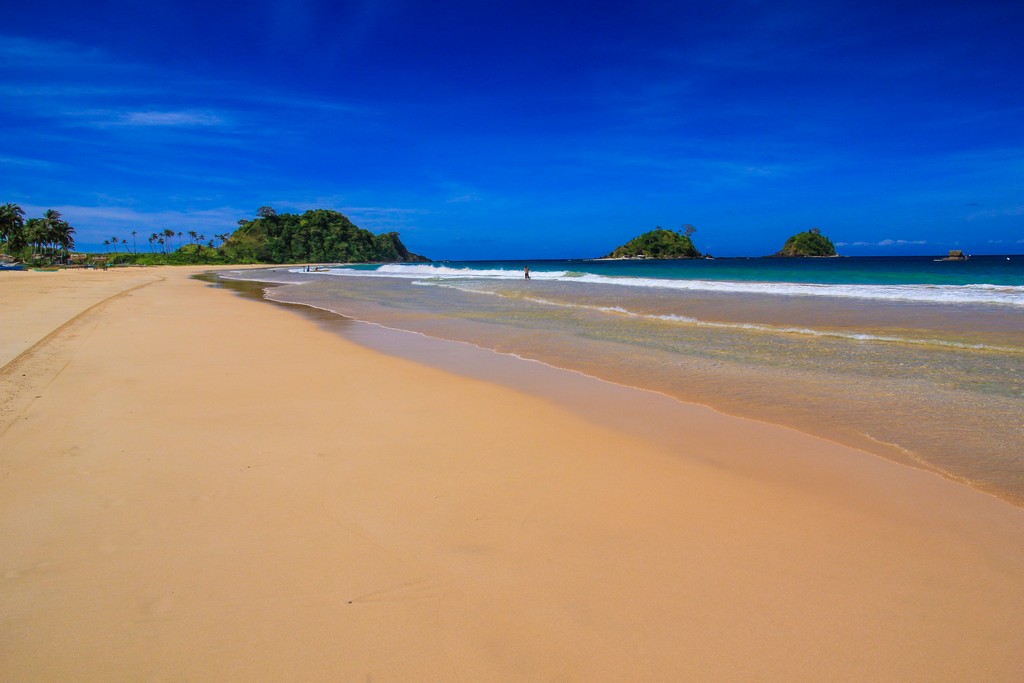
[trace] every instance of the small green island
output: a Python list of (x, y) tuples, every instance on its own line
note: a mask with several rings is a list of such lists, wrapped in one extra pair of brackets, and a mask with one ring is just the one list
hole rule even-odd
[(685, 225), (683, 234), (657, 226), (654, 230), (645, 233), (616, 248), (604, 258), (611, 259), (673, 259), (702, 258), (701, 254), (694, 246), (690, 236), (697, 230), (692, 225)]
[(817, 227), (806, 231), (795, 234), (788, 239), (781, 250), (773, 255), (773, 257), (830, 257), (838, 256), (834, 246), (829, 238), (821, 234)]

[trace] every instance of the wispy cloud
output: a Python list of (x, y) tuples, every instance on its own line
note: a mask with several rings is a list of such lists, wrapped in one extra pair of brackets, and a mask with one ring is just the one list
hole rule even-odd
[(462, 203), (477, 202), (481, 200), (480, 195), (474, 192), (464, 194), (450, 198), (444, 201), (447, 204), (457, 204)]
[(352, 221), (361, 227), (372, 231), (391, 230), (408, 230), (415, 227), (411, 220), (415, 217), (426, 214), (427, 210), (396, 207), (342, 207), (337, 210), (349, 217)]
[(119, 120), (121, 125), (131, 126), (186, 127), (221, 126), (225, 124), (225, 117), (210, 112), (196, 111), (138, 111), (122, 114)]
[(21, 204), (27, 216), (41, 215), (47, 209), (55, 209), (77, 229), (77, 241), (84, 245), (96, 244), (112, 235), (124, 237), (136, 229), (140, 234), (167, 228), (201, 230), (210, 235), (233, 230), (239, 217), (251, 214), (250, 209), (243, 210), (231, 207), (221, 207), (204, 209), (162, 210), (152, 211), (124, 206), (110, 205), (87, 206), (83, 205), (69, 205), (47, 206), (31, 204)]
[(165, 110), (77, 109), (73, 110), (69, 109), (58, 113), (60, 117), (74, 124), (102, 128), (114, 127), (135, 128), (197, 128), (222, 127), (229, 124), (230, 118), (226, 113), (193, 109), (189, 110)]
[[(103, 51), (61, 41), (45, 41), (0, 35), (0, 61), (7, 69), (0, 72), (0, 111), (6, 110), (15, 118), (57, 119), (95, 127), (174, 128), (204, 128), (249, 125), (252, 129), (273, 131), (292, 121), (324, 120), (341, 115), (357, 117), (372, 113), (368, 107), (333, 98), (317, 98), (282, 90), (262, 89), (255, 91), (246, 84), (180, 73), (168, 67), (120, 61)], [(290, 114), (266, 120), (257, 113), (269, 108), (289, 110)]]
[(0, 156), (0, 165), (16, 166), (43, 169), (50, 169), (56, 167), (56, 163), (51, 161), (31, 158), (10, 156)]
[(90, 67), (99, 64), (113, 67), (113, 63), (101, 49), (86, 47), (70, 42), (57, 40), (39, 40), (9, 35), (5, 35), (0, 42), (0, 60), (9, 65), (35, 69), (82, 67)]
[(74, 216), (84, 220), (107, 221), (114, 223), (139, 223), (156, 224), (179, 223), (196, 220), (207, 220), (211, 219), (235, 221), (244, 212), (235, 208), (223, 207), (214, 209), (171, 211), (149, 211), (120, 206), (95, 206), (67, 205), (52, 207), (45, 207), (33, 205), (25, 205), (26, 212), (41, 212), (48, 208), (54, 208), (67, 216)]
[(1024, 205), (1012, 205), (981, 211), (975, 212), (967, 216), (967, 221), (975, 221), (981, 219), (1003, 217), (1024, 216)]
[(837, 242), (834, 244), (838, 247), (854, 246), (857, 247), (885, 247), (896, 246), (919, 245), (925, 245), (929, 243), (925, 240), (888, 239), (884, 239), (876, 242), (861, 241), (849, 242)]

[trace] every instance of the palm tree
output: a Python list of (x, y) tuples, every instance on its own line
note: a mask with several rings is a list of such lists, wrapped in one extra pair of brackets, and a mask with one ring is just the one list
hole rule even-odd
[(74, 249), (75, 245), (74, 235), (76, 231), (67, 221), (62, 220), (58, 223), (56, 234), (57, 240), (57, 244), (64, 253), (66, 260), (70, 251)]
[(105, 248), (105, 253), (109, 253), (109, 246), (110, 242), (109, 240), (105, 240), (104, 239), (103, 244)]
[(38, 221), (35, 238), (40, 247), (44, 244), (48, 246), (52, 258), (57, 250), (64, 252), (65, 256), (74, 246), (74, 236), (75, 230), (68, 222), (64, 220), (58, 211), (50, 209), (45, 211), (42, 219)]
[(60, 241), (64, 222), (59, 212), (53, 209), (49, 209), (44, 212), (43, 217), (35, 224), (34, 237), (34, 242), (41, 250), (44, 245), (48, 247), (51, 257)]
[(133, 254), (137, 256), (137, 242), (136, 238), (137, 232), (136, 230), (132, 230), (131, 233), (133, 237), (133, 251), (132, 249)]
[(0, 244), (3, 244), (7, 253), (21, 248), (24, 244), (24, 211), (17, 205), (10, 202), (0, 207)]
[(158, 239), (158, 234), (154, 232), (149, 236), (148, 240), (150, 244), (151, 253), (155, 253), (155, 249), (154, 245)]
[[(173, 244), (171, 241), (175, 234), (175, 230), (167, 228), (163, 232), (163, 237), (166, 238), (166, 244), (170, 246), (173, 252)], [(164, 251), (166, 254), (166, 246)]]
[(36, 253), (41, 247), (45, 238), (45, 225), (42, 218), (31, 218), (26, 221), (24, 233), (26, 244), (32, 246), (32, 258), (36, 257)]
[(115, 254), (118, 254), (117, 244), (119, 243), (119, 239), (115, 236), (111, 238), (110, 242), (113, 244), (114, 248)]
[(192, 242), (194, 243), (197, 241), (198, 237), (198, 233), (194, 230), (190, 230), (189, 229), (188, 234)]

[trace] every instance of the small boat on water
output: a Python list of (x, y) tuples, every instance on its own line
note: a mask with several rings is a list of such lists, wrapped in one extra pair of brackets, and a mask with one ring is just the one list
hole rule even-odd
[(56, 272), (60, 270), (59, 268), (53, 267), (52, 268), (48, 267), (34, 267), (30, 269), (35, 272)]
[(949, 250), (948, 256), (938, 259), (934, 259), (935, 262), (954, 261), (964, 261), (969, 260), (969, 256), (963, 253), (962, 250)]
[(23, 265), (19, 263), (0, 263), (0, 270), (15, 271), (20, 271), (24, 269)]

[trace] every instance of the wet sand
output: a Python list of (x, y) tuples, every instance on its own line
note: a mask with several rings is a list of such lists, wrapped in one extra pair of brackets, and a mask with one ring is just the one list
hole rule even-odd
[[(189, 278), (192, 270), (137, 270), (150, 284), (109, 273), (6, 274), (0, 281), (5, 362), (0, 376), (0, 605), (0, 670), (6, 680), (750, 680), (1018, 680), (1024, 671), (1024, 510), (954, 482), (785, 428), (742, 419), (533, 364), (493, 368), (490, 382), (369, 350), (286, 308), (248, 300)], [(18, 285), (7, 276), (55, 278), (66, 290)], [(486, 365), (487, 359), (452, 345), (451, 356)], [(20, 312), (53, 311), (46, 324)]]

